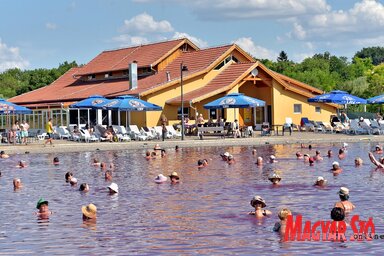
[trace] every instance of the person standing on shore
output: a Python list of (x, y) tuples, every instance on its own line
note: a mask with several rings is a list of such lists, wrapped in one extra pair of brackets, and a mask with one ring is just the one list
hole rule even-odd
[(166, 128), (168, 121), (165, 115), (163, 114), (161, 117), (162, 133), (162, 141), (164, 141), (166, 136), (167, 130)]
[(49, 117), (48, 121), (45, 126), (46, 131), (48, 138), (45, 142), (44, 146), (46, 146), (47, 143), (50, 142), (50, 145), (53, 146), (54, 146), (52, 141), (53, 139), (53, 135), (54, 129), (52, 123), (52, 119), (50, 118)]
[(21, 132), (20, 132), (22, 140), (21, 143), (27, 145), (28, 131), (30, 126), (29, 125), (26, 121), (27, 120), (23, 120), (23, 121), (20, 125)]

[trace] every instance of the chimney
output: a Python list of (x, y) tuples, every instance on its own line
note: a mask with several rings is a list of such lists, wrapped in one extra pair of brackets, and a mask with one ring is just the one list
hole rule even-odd
[(129, 64), (129, 89), (132, 90), (137, 89), (138, 79), (137, 67), (137, 63), (138, 62), (134, 61), (133, 62)]
[(166, 76), (167, 82), (171, 81), (170, 71), (166, 71)]

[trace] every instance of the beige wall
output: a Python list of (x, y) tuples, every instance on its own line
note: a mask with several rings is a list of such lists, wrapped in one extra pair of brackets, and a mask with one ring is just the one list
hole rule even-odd
[[(309, 120), (320, 121), (324, 121), (328, 122), (330, 119), (330, 115), (336, 113), (336, 108), (333, 107), (327, 104), (313, 103), (308, 103), (307, 100), (308, 98), (291, 91), (285, 89), (275, 81), (273, 81), (274, 86), (273, 89), (273, 97), (272, 112), (273, 124), (285, 124), (285, 117), (291, 117), (294, 124), (300, 124), (301, 118), (306, 116)], [(294, 104), (301, 104), (302, 108), (302, 113), (294, 113)], [(315, 106), (321, 106), (321, 112), (319, 113), (315, 112)]]

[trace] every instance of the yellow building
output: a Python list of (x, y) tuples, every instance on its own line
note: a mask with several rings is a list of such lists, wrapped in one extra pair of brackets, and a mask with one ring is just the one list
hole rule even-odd
[[(241, 125), (251, 125), (267, 121), (273, 124), (284, 124), (286, 117), (291, 117), (294, 124), (299, 124), (301, 117), (307, 117), (312, 120), (321, 121), (329, 121), (330, 115), (336, 113), (336, 106), (329, 104), (308, 103), (307, 99), (323, 93), (322, 91), (313, 87), (272, 71), (253, 58), (238, 46), (234, 44), (204, 49), (200, 49), (186, 38), (102, 52), (87, 64), (81, 67), (73, 68), (51, 84), (39, 89), (11, 98), (11, 102), (29, 107), (43, 120), (50, 116), (54, 118), (54, 123), (65, 125), (72, 123), (84, 123), (84, 119), (76, 120), (79, 112), (82, 117), (90, 111), (92, 123), (99, 115), (98, 122), (106, 124), (117, 124), (118, 120), (125, 125), (127, 114), (115, 112), (108, 115), (107, 111), (100, 110), (98, 115), (95, 111), (81, 110), (68, 112), (68, 106), (75, 102), (96, 94), (110, 99), (120, 95), (132, 95), (163, 107), (163, 112), (131, 112), (129, 122), (142, 126), (155, 126), (160, 124), (160, 118), (163, 113), (171, 124), (180, 123), (181, 115), (181, 87), (183, 91), (184, 114), (193, 123), (197, 113), (202, 113), (205, 119), (222, 117), (230, 121), (237, 118)], [(205, 110), (203, 105), (232, 92), (239, 92), (251, 97), (266, 101), (266, 106), (252, 109), (245, 109)]]

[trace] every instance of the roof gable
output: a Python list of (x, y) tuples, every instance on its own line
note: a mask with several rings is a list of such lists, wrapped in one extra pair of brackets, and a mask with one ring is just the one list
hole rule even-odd
[(136, 61), (140, 67), (151, 66), (156, 64), (172, 52), (183, 46), (183, 44), (187, 44), (192, 49), (196, 50), (199, 48), (185, 38), (175, 40), (137, 46), (113, 50), (104, 51), (97, 56), (82, 68), (76, 75), (86, 75), (128, 69), (128, 65), (134, 61)]

